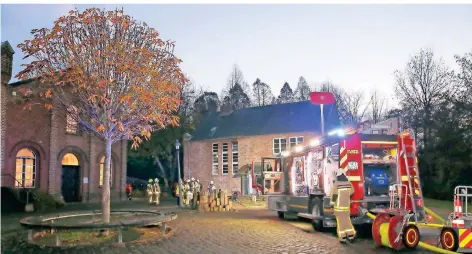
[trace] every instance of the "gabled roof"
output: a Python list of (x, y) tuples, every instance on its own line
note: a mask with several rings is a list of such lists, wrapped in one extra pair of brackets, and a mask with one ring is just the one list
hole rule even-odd
[[(206, 116), (200, 123), (192, 134), (191, 140), (204, 140), (209, 139), (232, 138), (244, 136), (253, 136), (284, 133), (308, 132), (321, 133), (321, 114), (319, 105), (314, 105), (309, 101), (304, 101), (295, 103), (277, 104), (267, 106), (247, 108), (234, 111), (228, 115), (222, 115), (219, 113), (213, 113)], [(335, 105), (324, 105), (325, 131), (338, 127), (340, 123), (337, 110)]]

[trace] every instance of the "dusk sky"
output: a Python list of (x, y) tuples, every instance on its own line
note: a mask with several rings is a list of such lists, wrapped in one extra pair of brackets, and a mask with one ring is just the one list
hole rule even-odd
[[(472, 5), (312, 5), (124, 5), (125, 12), (157, 29), (163, 38), (176, 41), (176, 53), (183, 61), (182, 68), (196, 84), (220, 94), (234, 63), (239, 66), (250, 85), (257, 77), (271, 86), (277, 96), (283, 83), (287, 81), (294, 90), (299, 77), (304, 76), (310, 84), (319, 83), (327, 79), (348, 89), (365, 89), (366, 93), (376, 86), (385, 96), (393, 93), (393, 73), (395, 69), (403, 69), (410, 56), (423, 48), (432, 48), (438, 57), (442, 57), (451, 68), (455, 68), (454, 55), (472, 51)], [(52, 27), (54, 20), (74, 7), (70, 5), (1, 5), (1, 41), (8, 40), (15, 49), (14, 62), (14, 74), (20, 72), (23, 55), (15, 45), (31, 37), (30, 30), (34, 28)], [(100, 8), (113, 9), (121, 6), (103, 5), (93, 5)], [(76, 5), (80, 10), (91, 6)]]

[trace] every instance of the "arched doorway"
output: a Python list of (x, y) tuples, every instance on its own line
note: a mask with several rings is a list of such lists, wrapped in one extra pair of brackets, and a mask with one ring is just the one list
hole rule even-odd
[(62, 159), (62, 184), (61, 189), (63, 198), (65, 202), (74, 202), (79, 201), (80, 191), (80, 168), (78, 159), (75, 155), (71, 153), (66, 153)]

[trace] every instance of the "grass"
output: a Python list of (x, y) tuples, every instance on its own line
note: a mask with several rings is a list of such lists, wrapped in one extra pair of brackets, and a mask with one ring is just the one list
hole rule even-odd
[[(69, 231), (65, 232), (61, 232), (60, 236), (61, 240), (63, 246), (91, 245), (94, 245), (106, 243), (111, 243), (116, 241), (116, 231), (109, 231), (108, 236), (100, 236), (99, 232), (81, 231)], [(35, 243), (39, 245), (51, 246), (55, 245), (56, 238), (56, 234), (43, 234), (35, 240)]]
[(438, 200), (426, 198), (424, 200), (425, 206), (433, 210), (434, 212), (434, 209), (439, 209), (443, 210), (452, 211), (453, 209), (453, 204), (452, 200)]

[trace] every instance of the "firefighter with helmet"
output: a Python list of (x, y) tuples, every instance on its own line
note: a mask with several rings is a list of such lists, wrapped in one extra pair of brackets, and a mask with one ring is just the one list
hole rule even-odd
[(208, 190), (210, 194), (215, 194), (216, 192), (216, 188), (213, 181), (210, 181), (210, 183), (208, 187)]
[(335, 217), (336, 215), (337, 227), (337, 233), (338, 237), (341, 242), (346, 242), (347, 239), (352, 240), (356, 237), (356, 232), (352, 224), (350, 216), (350, 197), (353, 193), (353, 186), (347, 177), (343, 168), (338, 168), (336, 176), (331, 191), (331, 198), (330, 203), (333, 207)]
[(154, 183), (153, 189), (154, 191), (155, 201), (154, 201), (157, 206), (160, 202), (160, 194), (161, 192), (159, 184), (159, 179), (157, 178), (155, 178)]
[(148, 180), (147, 189), (147, 193), (149, 200), (149, 204), (152, 204), (152, 202), (154, 190), (153, 180), (151, 178)]

